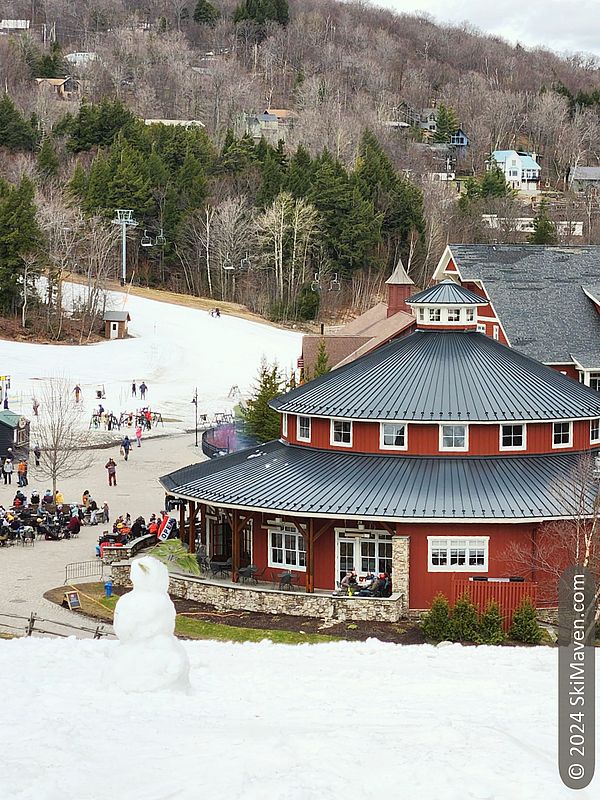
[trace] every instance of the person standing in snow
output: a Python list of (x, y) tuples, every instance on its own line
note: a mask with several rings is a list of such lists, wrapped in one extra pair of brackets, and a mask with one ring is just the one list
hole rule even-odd
[(13, 462), (10, 458), (6, 458), (3, 465), (3, 469), (4, 485), (11, 485), (12, 481), (12, 474), (14, 470)]
[(138, 449), (141, 446), (142, 432), (142, 428), (140, 424), (138, 424), (135, 431), (135, 435), (137, 442)]
[(81, 392), (81, 387), (77, 383), (73, 390), (75, 394), (75, 402), (79, 404)]
[(116, 462), (111, 457), (105, 465), (105, 469), (107, 469), (108, 475), (108, 486), (117, 486), (116, 473)]
[(132, 397), (136, 397), (137, 387), (136, 388), (136, 383), (135, 379), (132, 383), (131, 390)]
[(124, 460), (127, 461), (128, 457), (131, 447), (131, 442), (127, 434), (122, 441), (121, 448), (124, 456)]
[(109, 507), (107, 502), (104, 502), (102, 508), (102, 519), (103, 523), (109, 523), (110, 519)]
[(34, 396), (32, 399), (32, 407), (34, 416), (38, 417), (39, 407), (39, 401)]
[(141, 400), (144, 400), (147, 389), (148, 388), (144, 381), (142, 382), (139, 387)]
[(37, 443), (33, 450), (34, 455), (35, 459), (35, 466), (38, 467), (40, 466), (41, 450), (38, 444)]

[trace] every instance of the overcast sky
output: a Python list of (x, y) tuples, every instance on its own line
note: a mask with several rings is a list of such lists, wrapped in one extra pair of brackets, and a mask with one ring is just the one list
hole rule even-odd
[(581, 51), (600, 55), (600, 0), (504, 0), (495, 4), (488, 0), (374, 0), (374, 4), (387, 7), (400, 12), (427, 12), (438, 20), (459, 24), (466, 21), (483, 31), (499, 35), (513, 43), (519, 42), (528, 47), (540, 45), (562, 53)]

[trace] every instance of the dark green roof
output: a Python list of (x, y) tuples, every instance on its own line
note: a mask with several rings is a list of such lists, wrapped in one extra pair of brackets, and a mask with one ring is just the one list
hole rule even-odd
[(0, 410), (0, 423), (4, 424), (9, 427), (14, 428), (18, 427), (18, 423), (21, 417), (21, 416), (9, 410)]

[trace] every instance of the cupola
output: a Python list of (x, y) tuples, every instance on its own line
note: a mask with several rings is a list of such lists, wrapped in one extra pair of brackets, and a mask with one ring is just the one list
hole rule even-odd
[(414, 309), (417, 321), (417, 328), (424, 329), (476, 330), (477, 326), (477, 306), (486, 306), (487, 300), (475, 293), (459, 285), (451, 279), (447, 279), (408, 298), (405, 303)]
[(406, 303), (407, 298), (409, 298), (414, 290), (415, 285), (406, 271), (400, 258), (392, 274), (386, 281), (387, 291), (387, 316), (388, 318), (401, 311), (412, 314), (412, 309)]

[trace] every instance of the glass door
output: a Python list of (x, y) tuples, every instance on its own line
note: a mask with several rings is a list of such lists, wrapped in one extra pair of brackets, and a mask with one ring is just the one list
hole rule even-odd
[(351, 539), (346, 539), (340, 538), (338, 542), (338, 563), (339, 563), (337, 580), (340, 581), (346, 574), (346, 572), (355, 569), (355, 541)]

